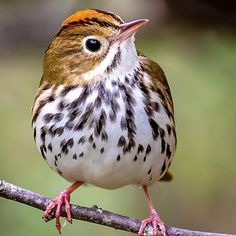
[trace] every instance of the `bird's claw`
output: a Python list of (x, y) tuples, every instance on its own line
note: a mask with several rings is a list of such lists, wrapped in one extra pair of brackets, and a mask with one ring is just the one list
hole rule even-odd
[(64, 190), (66, 191), (61, 192), (58, 197), (51, 202), (46, 209), (43, 216), (45, 220), (46, 219), (50, 218), (50, 216), (54, 208), (56, 209), (55, 213), (56, 223), (56, 227), (59, 233), (61, 234), (61, 225), (60, 221), (61, 213), (61, 208), (64, 204), (66, 213), (67, 216), (66, 219), (69, 223), (72, 223), (71, 211), (70, 200), (70, 193), (68, 190)]
[(150, 218), (144, 219), (141, 224), (141, 226), (138, 233), (138, 236), (143, 236), (144, 234), (145, 229), (148, 224), (151, 224), (152, 226), (152, 231), (153, 231), (151, 235), (156, 236), (158, 236), (158, 232), (160, 232), (162, 236), (167, 236), (166, 232), (166, 228), (164, 224), (156, 212), (156, 211), (153, 210), (151, 213)]

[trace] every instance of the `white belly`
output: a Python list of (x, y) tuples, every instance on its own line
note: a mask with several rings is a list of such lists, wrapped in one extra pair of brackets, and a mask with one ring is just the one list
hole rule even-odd
[[(105, 85), (105, 87), (109, 92), (108, 96), (105, 92), (105, 97), (101, 98), (102, 93), (97, 89), (92, 90), (86, 95), (86, 99), (81, 99), (80, 103), (77, 107), (74, 101), (85, 91), (81, 88), (76, 88), (71, 90), (63, 98), (61, 95), (63, 87), (59, 87), (57, 91), (47, 90), (36, 100), (38, 104), (53, 93), (54, 98), (42, 106), (35, 122), (33, 122), (33, 127), (35, 131), (35, 140), (38, 148), (51, 168), (57, 172), (67, 180), (71, 182), (80, 181), (103, 188), (112, 189), (131, 184), (138, 185), (151, 185), (161, 178), (167, 170), (171, 162), (175, 149), (175, 139), (173, 131), (168, 131), (167, 125), (173, 128), (173, 121), (167, 115), (161, 105), (159, 97), (152, 94), (151, 98), (160, 105), (159, 111), (153, 111), (153, 118), (159, 125), (159, 129), (155, 135), (150, 125), (143, 101), (143, 96), (141, 91), (136, 87), (132, 98), (136, 102), (127, 101), (127, 94), (121, 91), (117, 93), (116, 86)], [(114, 105), (114, 101), (117, 101), (118, 105)], [(102, 100), (100, 105), (99, 96)]]

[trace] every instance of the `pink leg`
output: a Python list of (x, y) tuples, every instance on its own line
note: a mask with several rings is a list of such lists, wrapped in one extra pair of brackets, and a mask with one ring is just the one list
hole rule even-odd
[(142, 221), (141, 226), (138, 233), (138, 236), (143, 236), (145, 228), (148, 224), (151, 224), (153, 228), (153, 236), (158, 236), (158, 229), (162, 234), (163, 236), (167, 236), (166, 232), (166, 228), (164, 224), (155, 210), (151, 199), (148, 192), (147, 187), (148, 186), (143, 186), (144, 192), (148, 202), (150, 209), (150, 217)]
[(43, 216), (46, 220), (48, 218), (51, 212), (55, 207), (56, 209), (55, 215), (56, 221), (56, 227), (59, 232), (60, 234), (61, 232), (61, 227), (60, 220), (61, 212), (61, 208), (63, 204), (65, 205), (65, 209), (67, 216), (67, 218), (66, 218), (69, 223), (72, 223), (71, 211), (70, 202), (70, 194), (81, 185), (84, 184), (80, 182), (76, 182), (64, 191), (60, 193), (58, 197), (52, 201), (46, 209)]

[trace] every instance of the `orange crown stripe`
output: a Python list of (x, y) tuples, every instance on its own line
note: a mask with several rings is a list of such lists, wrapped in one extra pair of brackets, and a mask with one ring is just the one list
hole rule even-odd
[(110, 18), (110, 17), (106, 15), (95, 10), (88, 9), (88, 10), (79, 11), (69, 17), (64, 21), (62, 26), (65, 26), (71, 23), (72, 22), (76, 22), (87, 19), (95, 17), (98, 17), (104, 19)]

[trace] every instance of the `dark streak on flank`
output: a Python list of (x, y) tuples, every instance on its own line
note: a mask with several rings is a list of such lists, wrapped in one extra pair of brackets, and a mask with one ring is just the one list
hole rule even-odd
[(94, 150), (95, 148), (96, 150), (96, 144), (94, 142), (92, 146)]
[(101, 135), (101, 133), (104, 129), (106, 125), (107, 116), (105, 110), (103, 109), (102, 108), (99, 119), (96, 123), (95, 131), (93, 132), (95, 132), (95, 136), (97, 136), (97, 137)]
[(91, 134), (88, 140), (91, 144), (93, 143), (94, 139), (92, 134)]
[(153, 109), (151, 103), (151, 98), (149, 89), (148, 89), (143, 80), (142, 72), (143, 70), (143, 66), (144, 65), (140, 64), (140, 69), (136, 69), (135, 74), (135, 80), (138, 81), (138, 85), (140, 89), (142, 92), (143, 97), (144, 109), (146, 113), (149, 118), (153, 116)]
[(152, 168), (151, 166), (148, 172), (148, 175), (150, 175), (152, 170)]
[(54, 121), (58, 122), (62, 120), (64, 116), (64, 114), (62, 113), (56, 113), (56, 115), (55, 113), (53, 117)]
[(162, 137), (161, 142), (161, 153), (164, 153), (166, 145), (166, 143), (164, 139)]
[(170, 150), (170, 146), (167, 142), (166, 155), (168, 159), (171, 157), (172, 152)]
[(73, 157), (74, 160), (77, 160), (77, 154), (74, 154)]
[(54, 159), (55, 157), (54, 164), (56, 167), (57, 165), (57, 163), (58, 159), (56, 154), (55, 156)]
[(41, 135), (40, 136), (43, 143), (45, 143), (45, 141), (46, 135), (48, 131), (46, 126), (43, 126), (41, 129)]
[(36, 132), (36, 127), (34, 127), (33, 132), (33, 136), (35, 141), (36, 140), (37, 130)]
[(84, 154), (82, 151), (79, 155), (80, 159), (81, 158), (85, 155)]
[(169, 136), (171, 135), (172, 131), (171, 126), (168, 124), (166, 124), (167, 131)]
[(65, 129), (72, 130), (74, 127), (74, 123), (70, 121), (67, 121), (65, 125)]
[(123, 153), (125, 154), (126, 152), (130, 152), (132, 148), (134, 148), (136, 145), (135, 141), (133, 140), (135, 139), (130, 139), (128, 143), (123, 149)]
[(121, 158), (119, 154), (117, 157), (117, 161), (120, 161), (120, 157)]
[(66, 139), (63, 139), (60, 144), (60, 147), (63, 147), (66, 143)]
[(93, 111), (93, 104), (91, 103), (89, 104), (88, 104), (86, 108), (84, 113), (83, 114), (80, 118), (79, 122), (78, 123), (74, 128), (75, 131), (81, 131), (84, 127), (87, 122)]
[(126, 84), (130, 84), (130, 80), (126, 75), (125, 77), (125, 82)]
[(115, 113), (111, 110), (109, 114), (109, 117), (111, 122), (115, 122), (116, 120), (116, 116), (117, 118), (116, 114), (117, 113)]
[(110, 105), (112, 100), (112, 94), (110, 90), (109, 89), (105, 89), (105, 91), (103, 99), (106, 105)]
[(58, 127), (60, 128), (56, 128), (53, 133), (54, 137), (56, 135), (61, 136), (62, 135), (64, 131), (64, 127)]
[(105, 88), (104, 84), (101, 82), (96, 86), (96, 87), (98, 91), (98, 97), (102, 100), (104, 100)]
[(149, 120), (149, 123), (152, 129), (152, 133), (154, 141), (155, 139), (156, 141), (159, 135), (159, 126), (156, 121), (152, 118), (147, 119)]
[(119, 82), (118, 85), (119, 88), (122, 93), (122, 97), (125, 104), (125, 118), (122, 117), (120, 125), (121, 125), (122, 130), (125, 129), (127, 129), (128, 142), (126, 146), (124, 147), (123, 151), (124, 155), (126, 152), (130, 152), (132, 148), (134, 148), (136, 144), (134, 140), (134, 138), (136, 134), (136, 128), (134, 113), (134, 106), (136, 105), (136, 101), (134, 98), (132, 89), (121, 82)]
[[(149, 90), (148, 89), (144, 83), (141, 79), (142, 77), (140, 76), (141, 72), (137, 71), (136, 72), (136, 81), (138, 78), (139, 83), (139, 87), (141, 90), (144, 98), (143, 99), (144, 105), (144, 109), (148, 117), (148, 120), (150, 125), (152, 129), (152, 133), (154, 141), (155, 139), (156, 141), (159, 135), (159, 126), (155, 120), (153, 118), (153, 110), (158, 111), (159, 109), (159, 104), (154, 102), (150, 102), (151, 99)], [(142, 64), (141, 67), (142, 69)]]
[(108, 136), (106, 132), (107, 131), (103, 131), (101, 135), (102, 142), (103, 141), (107, 141), (108, 140)]
[(96, 108), (100, 108), (102, 103), (101, 98), (98, 96), (94, 102), (95, 109)]
[(109, 116), (110, 120), (113, 122), (115, 122), (116, 121), (117, 113), (120, 109), (120, 106), (116, 99), (115, 100), (113, 96), (113, 99), (111, 101), (111, 110)]
[(145, 150), (144, 149), (143, 145), (139, 144), (137, 154), (141, 153)]
[(48, 113), (44, 115), (43, 118), (44, 122), (47, 123), (48, 123), (53, 119), (54, 115), (52, 113)]
[(48, 133), (52, 136), (51, 137), (55, 136), (54, 131), (55, 133), (55, 125), (53, 125), (48, 129)]
[(122, 131), (127, 129), (127, 122), (125, 118), (126, 117), (122, 117), (120, 122), (120, 126)]
[[(167, 105), (167, 100), (163, 92), (160, 88), (156, 88), (152, 86), (151, 88), (152, 90), (153, 91), (157, 93), (162, 101), (161, 103), (165, 111), (169, 118), (172, 118), (174, 121), (173, 113), (174, 112), (170, 110)], [(172, 105), (172, 101), (170, 92), (168, 84), (166, 84), (168, 88), (169, 89), (164, 91), (168, 93), (170, 100), (171, 98), (171, 103)]]
[(163, 174), (166, 169), (166, 164), (165, 160), (164, 160), (161, 170), (161, 176)]
[(104, 154), (104, 148), (103, 146), (100, 150), (101, 155), (103, 152)]
[(147, 157), (146, 154), (143, 159), (143, 162), (145, 162)]
[(148, 117), (153, 117), (153, 111), (152, 107), (151, 107), (149, 102), (147, 101), (145, 105), (145, 108), (144, 109)]
[(48, 102), (50, 103), (54, 101), (55, 101), (55, 96), (56, 95), (52, 94), (48, 97)]
[(82, 144), (84, 144), (86, 140), (85, 136), (83, 136), (79, 139), (78, 144), (84, 145)]
[(159, 129), (160, 137), (163, 138), (165, 137), (165, 133), (164, 128), (163, 130), (160, 126)]
[(150, 104), (153, 110), (157, 112), (161, 111), (160, 110), (160, 105), (156, 102), (151, 102), (151, 104)]
[(115, 80), (111, 80), (113, 81), (111, 82), (113, 87), (117, 86), (117, 82)]
[(151, 151), (151, 147), (148, 143), (148, 145), (146, 149), (146, 155), (149, 155)]
[(44, 159), (45, 161), (46, 159), (45, 152), (47, 152), (47, 150), (45, 146), (46, 145), (41, 145), (40, 148), (41, 153)]
[(72, 137), (71, 140), (70, 138), (67, 142), (67, 144), (71, 149), (73, 147), (74, 143), (74, 141)]
[(167, 103), (162, 102), (162, 104), (166, 113), (168, 116), (168, 117), (173, 119), (174, 121), (174, 118), (172, 112), (169, 110), (167, 105), (165, 104)]
[(118, 147), (122, 147), (126, 145), (126, 140), (124, 136), (123, 135), (119, 138), (118, 143)]
[(112, 98), (112, 94), (110, 90), (105, 88), (105, 86), (103, 82), (100, 82), (96, 87), (96, 88), (98, 92), (98, 96), (105, 104), (110, 106)]
[(49, 151), (53, 152), (52, 151), (52, 143), (49, 143), (48, 146)]
[(67, 142), (65, 139), (63, 139), (60, 144), (61, 149), (61, 153), (65, 154), (66, 156), (69, 152), (69, 151), (68, 147), (72, 147), (73, 145), (73, 139), (69, 139)]
[(77, 118), (78, 118), (81, 113), (82, 112), (78, 109), (76, 109), (72, 110), (70, 113), (69, 111), (68, 118), (69, 116), (69, 121), (73, 121)]
[(80, 131), (84, 128), (86, 121), (87, 120), (83, 120), (79, 122), (74, 128), (75, 131)]
[(118, 102), (116, 101), (118, 100), (113, 99), (111, 102), (111, 107), (114, 113), (116, 113), (120, 110), (120, 106)]
[(136, 162), (138, 158), (137, 159), (137, 155), (136, 154), (133, 160), (135, 162)]
[(66, 106), (65, 102), (63, 100), (59, 102), (58, 107), (57, 107), (60, 112), (62, 112)]

